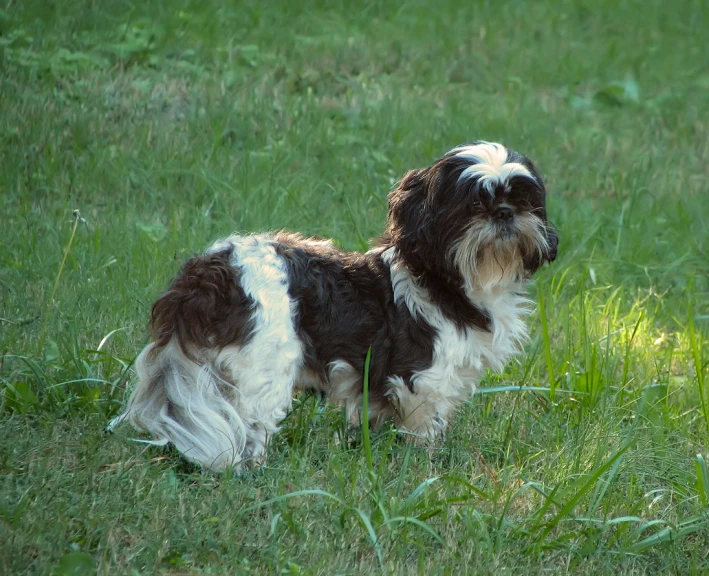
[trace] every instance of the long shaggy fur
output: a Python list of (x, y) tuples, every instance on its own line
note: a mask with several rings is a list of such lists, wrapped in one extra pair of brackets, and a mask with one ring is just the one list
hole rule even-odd
[(263, 463), (267, 444), (289, 409), (294, 388), (313, 389), (325, 392), (331, 401), (345, 407), (352, 424), (360, 420), (364, 358), (372, 347), (369, 414), (374, 426), (392, 417), (399, 428), (427, 444), (441, 439), (457, 407), (472, 395), (484, 369), (500, 370), (526, 337), (525, 317), (529, 303), (524, 294), (525, 282), (544, 262), (555, 259), (558, 238), (546, 217), (544, 184), (530, 160), (497, 144), (477, 142), (453, 149), (429, 168), (408, 172), (390, 194), (387, 228), (372, 250), (364, 254), (341, 251), (328, 241), (286, 232), (228, 237), (187, 262), (169, 289), (153, 306), (151, 321), (152, 341), (136, 359), (137, 381), (125, 412), (110, 424), (111, 429), (125, 419), (153, 436), (155, 443), (172, 443), (186, 458), (211, 469)]

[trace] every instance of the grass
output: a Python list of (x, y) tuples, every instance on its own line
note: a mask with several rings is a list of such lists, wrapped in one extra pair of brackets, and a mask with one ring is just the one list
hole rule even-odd
[[(8, 574), (363, 573), (661, 573), (700, 574), (709, 572), (709, 454), (709, 243), (707, 51), (708, 6), (702, 1), (538, 2), (250, 2), (22, 0), (0, 8), (0, 191), (4, 231), (0, 251), (0, 572)], [(526, 351), (500, 375), (488, 375), (479, 394), (461, 410), (442, 450), (433, 456), (399, 440), (391, 429), (351, 436), (340, 411), (301, 395), (270, 448), (268, 466), (248, 476), (204, 473), (184, 465), (174, 454), (131, 442), (132, 430), (105, 437), (101, 429), (123, 402), (132, 382), (131, 362), (145, 343), (148, 308), (186, 257), (228, 232), (288, 228), (330, 237), (347, 249), (360, 249), (384, 227), (386, 192), (403, 171), (428, 164), (449, 148), (475, 138), (500, 141), (533, 157), (549, 185), (549, 211), (561, 234), (560, 259), (538, 275), (530, 293), (539, 303)]]

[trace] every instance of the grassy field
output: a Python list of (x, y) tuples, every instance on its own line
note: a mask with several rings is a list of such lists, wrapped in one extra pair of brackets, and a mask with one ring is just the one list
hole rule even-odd
[[(546, 0), (535, 2), (289, 2), (10, 0), (0, 11), (0, 190), (3, 232), (0, 247), (0, 574), (307, 574), (416, 573), (427, 574), (709, 574), (709, 150), (709, 5), (702, 0)], [(310, 396), (299, 397), (269, 452), (269, 465), (249, 476), (204, 473), (184, 465), (175, 454), (133, 442), (128, 426), (107, 437), (102, 427), (121, 407), (131, 386), (131, 361), (146, 342), (148, 308), (186, 258), (227, 233), (287, 228), (333, 238), (342, 247), (361, 250), (384, 228), (386, 193), (404, 171), (429, 164), (448, 149), (473, 138), (500, 141), (533, 157), (548, 183), (551, 217), (561, 232), (559, 259), (539, 274), (530, 292), (539, 305), (525, 352), (501, 374), (486, 377), (481, 392), (461, 410), (442, 450), (432, 458), (383, 429), (367, 441), (346, 434), (342, 413)]]

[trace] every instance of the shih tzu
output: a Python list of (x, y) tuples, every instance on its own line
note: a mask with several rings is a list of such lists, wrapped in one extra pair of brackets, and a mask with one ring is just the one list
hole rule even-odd
[(127, 418), (136, 428), (149, 432), (158, 444), (172, 443), (186, 459), (212, 469), (263, 463), (268, 442), (289, 410), (294, 389), (314, 389), (325, 393), (332, 402), (344, 406), (352, 424), (360, 421), (364, 362), (370, 346), (369, 417), (373, 427), (392, 417), (397, 427), (427, 444), (441, 439), (457, 407), (470, 398), (484, 369), (500, 370), (527, 336), (524, 318), (530, 309), (524, 286), (533, 272), (556, 257), (558, 238), (547, 218), (544, 185), (531, 160), (498, 144), (479, 141), (454, 148), (428, 168), (408, 172), (390, 194), (386, 231), (365, 254), (341, 251), (329, 241), (287, 232), (228, 237), (187, 262), (168, 290), (152, 307), (150, 324), (153, 340), (136, 359), (137, 381), (125, 413), (112, 421), (110, 429)]

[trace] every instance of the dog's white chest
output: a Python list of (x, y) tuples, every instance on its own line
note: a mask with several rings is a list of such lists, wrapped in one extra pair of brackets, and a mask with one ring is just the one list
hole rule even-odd
[(495, 297), (488, 309), (492, 319), (490, 332), (472, 328), (459, 329), (452, 321), (438, 317), (436, 324), (438, 333), (435, 343), (432, 371), (447, 375), (453, 388), (458, 389), (465, 389), (466, 396), (474, 392), (475, 384), (486, 369), (501, 370), (512, 355), (519, 351), (521, 344), (526, 337), (526, 327), (524, 317), (528, 310), (525, 305), (526, 299), (516, 294), (508, 293)]

